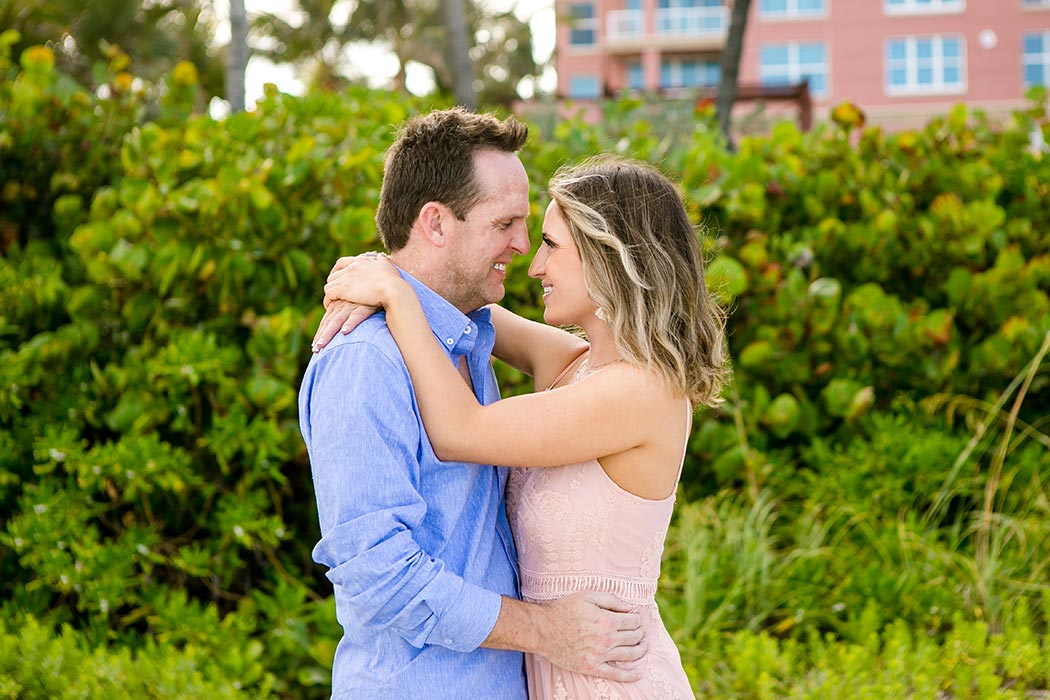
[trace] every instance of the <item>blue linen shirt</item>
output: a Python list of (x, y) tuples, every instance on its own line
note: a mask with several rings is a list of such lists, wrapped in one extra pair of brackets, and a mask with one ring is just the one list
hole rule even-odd
[[(411, 697), (457, 700), (467, 697), (525, 699), (526, 690), (521, 653), (479, 648), (496, 623), (503, 595), (517, 597), (516, 556), (503, 503), (506, 468), (438, 460), (426, 435), (407, 369), (380, 311), (347, 335), (337, 335), (308, 365), (299, 394), (300, 427), (310, 457), (322, 537), (313, 550), (313, 560), (329, 568), (327, 576), (334, 586), (337, 618), (344, 631), (333, 662), (333, 699), (399, 700)], [(500, 397), (490, 362), (494, 333), (487, 308), (464, 315), (426, 286), (402, 272), (417, 294), (433, 330), (454, 364), (465, 355), (477, 398), (485, 405)]]

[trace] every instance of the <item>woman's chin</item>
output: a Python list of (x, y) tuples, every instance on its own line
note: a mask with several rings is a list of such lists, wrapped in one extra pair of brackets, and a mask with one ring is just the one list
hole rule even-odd
[(548, 325), (563, 327), (566, 326), (576, 325), (575, 321), (571, 319), (567, 319), (563, 314), (559, 314), (549, 308), (545, 308), (543, 314), (544, 321)]

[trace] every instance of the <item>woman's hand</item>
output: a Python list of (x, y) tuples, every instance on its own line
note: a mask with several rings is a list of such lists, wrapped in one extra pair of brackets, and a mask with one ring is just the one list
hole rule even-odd
[(358, 325), (372, 315), (377, 309), (371, 306), (365, 306), (342, 300), (330, 300), (326, 298), (325, 303), (326, 310), (313, 339), (311, 348), (314, 353), (319, 352), (338, 333), (346, 334), (353, 330)]
[(392, 284), (401, 283), (400, 275), (384, 254), (366, 253), (356, 257), (342, 257), (337, 260), (328, 277), (323, 305), (326, 310), (311, 345), (313, 352), (318, 352), (339, 332), (348, 333), (382, 306)]
[[(334, 275), (351, 264), (355, 260), (357, 256), (343, 256), (338, 258), (326, 279), (326, 283), (331, 281)], [(322, 303), (326, 311), (331, 304), (338, 300), (329, 297), (326, 292)], [(374, 257), (378, 256), (378, 252), (367, 252), (360, 255), (363, 257)]]
[(382, 307), (392, 291), (392, 286), (402, 282), (399, 273), (386, 256), (381, 254), (372, 255), (367, 254), (348, 259), (341, 258), (331, 272), (324, 288), (326, 300), (341, 300), (372, 307)]

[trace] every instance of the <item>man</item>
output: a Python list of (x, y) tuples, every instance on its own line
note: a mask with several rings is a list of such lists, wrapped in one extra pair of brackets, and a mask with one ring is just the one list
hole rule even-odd
[[(344, 633), (336, 651), (333, 669), (333, 699), (470, 698), (525, 698), (521, 651), (535, 652), (566, 668), (619, 680), (634, 680), (638, 674), (616, 662), (636, 660), (645, 650), (637, 617), (613, 595), (583, 592), (542, 606), (517, 601), (516, 557), (502, 500), (506, 470), (488, 465), (442, 462), (435, 458), (416, 407), (409, 375), (380, 312), (346, 335), (339, 335), (310, 362), (300, 390), (300, 426), (311, 458), (322, 536), (312, 556), (328, 568)], [(506, 269), (515, 254), (527, 254), (528, 179), (517, 153), (527, 138), (527, 128), (511, 118), (505, 121), (456, 109), (437, 112), (409, 121), (388, 153), (376, 222), (391, 259), (416, 291), (433, 330), (480, 401), (488, 404), (500, 398), (490, 363), (494, 334), (485, 305), (501, 300)]]

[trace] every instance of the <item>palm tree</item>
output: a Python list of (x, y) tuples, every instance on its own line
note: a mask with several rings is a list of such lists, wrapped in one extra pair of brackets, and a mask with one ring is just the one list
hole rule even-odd
[(113, 53), (112, 47), (117, 47), (132, 60), (128, 70), (153, 82), (160, 81), (179, 61), (188, 60), (196, 65), (204, 91), (209, 95), (222, 94), (222, 67), (209, 52), (209, 37), (214, 33), (198, 0), (169, 0), (165, 2), (142, 0), (0, 0), (0, 31), (16, 29), (22, 37), (12, 48), (17, 53), (34, 44), (48, 44), (54, 49), (57, 61), (63, 70), (85, 85), (95, 84), (95, 64), (107, 64)]
[(722, 54), (720, 83), (716, 103), (716, 112), (721, 130), (731, 147), (730, 122), (731, 112), (737, 96), (739, 65), (743, 46), (743, 42), (751, 0), (733, 0), (730, 23), (725, 47)]
[(248, 57), (247, 34), (247, 21), (244, 0), (230, 0), (229, 4), (231, 32), (231, 37), (226, 57), (225, 94), (233, 112), (243, 111), (245, 106), (245, 74)]
[(443, 8), (434, 0), (359, 0), (349, 22), (353, 36), (357, 41), (382, 43), (388, 45), (397, 62), (398, 69), (394, 79), (394, 89), (405, 90), (407, 65), (411, 60), (428, 66), (438, 62), (444, 62), (444, 26), (440, 12)]
[(506, 105), (518, 98), (518, 85), (523, 78), (538, 77), (542, 68), (535, 63), (532, 48), (532, 35), (529, 25), (509, 11), (493, 15), (478, 17), (475, 21), (477, 42), (473, 50), (476, 75), (482, 83), (478, 98), (486, 103)]
[(284, 16), (271, 13), (262, 13), (255, 18), (254, 26), (262, 38), (255, 52), (277, 62), (292, 62), (306, 76), (308, 84), (317, 88), (329, 90), (339, 89), (346, 81), (343, 76), (346, 67), (345, 48), (355, 38), (349, 22), (346, 26), (335, 26), (330, 19), (339, 5), (344, 4), (342, 0), (298, 0), (298, 6), (300, 21), (294, 22)]
[(476, 94), (474, 88), (474, 72), (470, 57), (467, 36), (467, 27), (462, 0), (442, 0), (442, 5), (447, 36), (447, 45), (450, 58), (448, 64), (451, 68), (456, 102), (472, 110), (476, 108)]
[[(470, 71), (461, 68), (461, 75), (470, 75), (472, 82), (481, 86), (475, 92), (480, 100), (486, 103), (506, 104), (517, 98), (517, 85), (523, 78), (538, 75), (539, 69), (532, 55), (531, 32), (527, 23), (521, 20), (511, 12), (492, 13), (472, 0), (465, 5), (466, 34), (471, 43), (468, 52), (471, 65)], [(458, 101), (463, 101), (456, 92), (456, 75), (448, 53), (449, 33), (444, 22), (431, 13), (426, 22), (419, 22), (409, 36), (400, 43), (401, 64), (411, 61), (427, 66), (432, 70), (435, 83), (439, 91), (456, 94)]]
[[(349, 4), (344, 0), (297, 0), (303, 20), (297, 24), (270, 14), (261, 16), (256, 23), (259, 32), (274, 44), (261, 50), (275, 61), (290, 61), (299, 65), (301, 69), (325, 73), (327, 81), (311, 80), (314, 85), (337, 88), (347, 81), (352, 68), (347, 62), (346, 49), (353, 41), (385, 45), (398, 62), (393, 89), (405, 90), (406, 66), (411, 62), (430, 67), (438, 90), (453, 92), (460, 77), (456, 100), (469, 105), (466, 86), (480, 80), (482, 88), (478, 93), (487, 100), (505, 101), (516, 96), (515, 88), (520, 79), (539, 73), (531, 53), (531, 38), (527, 24), (510, 13), (490, 13), (473, 0), (357, 0), (344, 26), (330, 19), (341, 14), (333, 11)], [(453, 55), (448, 47), (457, 40), (450, 27), (465, 27), (459, 49)], [(463, 40), (467, 46), (466, 54), (462, 48)]]

